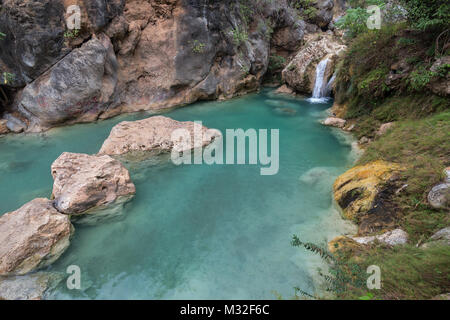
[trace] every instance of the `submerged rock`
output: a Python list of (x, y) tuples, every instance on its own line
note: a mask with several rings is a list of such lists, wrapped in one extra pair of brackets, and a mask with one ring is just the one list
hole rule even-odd
[(397, 211), (394, 203), (391, 198), (397, 189), (394, 184), (398, 174), (403, 169), (399, 165), (379, 160), (365, 165), (354, 167), (339, 177), (335, 182), (333, 187), (334, 193), (334, 197), (341, 208), (342, 208), (344, 217), (359, 223), (359, 234), (366, 234), (374, 232), (393, 225)]
[(54, 179), (53, 192), (54, 201), (56, 209), (63, 213), (72, 215), (72, 219), (78, 223), (93, 224), (122, 214), (122, 208), (124, 204), (134, 196), (136, 189), (130, 178), (128, 170), (118, 161), (106, 155), (102, 156), (92, 156), (84, 154), (67, 153), (63, 153), (51, 166), (52, 175)]
[[(128, 162), (137, 162), (147, 160), (156, 155), (170, 152), (174, 149), (181, 152), (182, 151), (205, 147), (214, 141), (217, 137), (221, 136), (220, 131), (213, 129), (209, 129), (193, 122), (181, 122), (162, 116), (155, 116), (143, 120), (128, 122), (122, 122), (115, 126), (99, 151), (99, 155), (109, 155)], [(191, 144), (189, 145), (175, 143), (172, 139), (172, 133), (178, 129), (186, 129), (191, 135)]]
[(275, 93), (279, 94), (294, 95), (295, 95), (295, 94), (294, 90), (289, 87), (286, 85), (282, 85), (282, 86), (278, 88), (275, 92)]
[(394, 229), (396, 230), (389, 231), (380, 235), (375, 236), (359, 237), (352, 237), (352, 239), (358, 243), (363, 244), (369, 244), (378, 241), (385, 244), (392, 246), (406, 244), (408, 240), (408, 234), (404, 231), (400, 229)]
[(0, 216), (0, 275), (23, 275), (38, 269), (48, 266), (58, 259), (68, 247), (70, 243), (70, 238), (73, 232), (73, 228), (68, 216), (59, 213), (53, 206), (52, 202), (47, 199), (35, 199), (13, 212)]
[(21, 276), (0, 277), (0, 300), (40, 300), (44, 298), (44, 294), (49, 290), (55, 287), (62, 281), (63, 277), (61, 274), (44, 272), (38, 272), (32, 274)]

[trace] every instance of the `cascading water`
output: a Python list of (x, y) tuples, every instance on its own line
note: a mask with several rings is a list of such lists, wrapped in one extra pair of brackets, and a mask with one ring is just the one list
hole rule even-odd
[(325, 73), (328, 63), (328, 58), (323, 59), (325, 60), (320, 61), (316, 68), (316, 79), (312, 98), (308, 99), (310, 102), (315, 103), (322, 103), (327, 101), (327, 87), (328, 87), (325, 81)]

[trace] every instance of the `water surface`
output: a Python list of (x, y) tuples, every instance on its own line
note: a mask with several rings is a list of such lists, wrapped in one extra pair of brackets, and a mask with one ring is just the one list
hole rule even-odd
[[(313, 277), (319, 262), (314, 257), (291, 246), (290, 241), (294, 233), (309, 241), (321, 241), (345, 232), (348, 227), (332, 207), (331, 187), (334, 178), (351, 165), (351, 146), (328, 128), (321, 126), (318, 121), (330, 104), (312, 104), (307, 101), (273, 95), (269, 90), (264, 92), (225, 102), (200, 103), (168, 112), (167, 115), (177, 120), (200, 120), (208, 127), (220, 129), (280, 129), (280, 170), (276, 176), (261, 176), (259, 166), (211, 166), (205, 165), (181, 166), (165, 165), (132, 171), (131, 175), (137, 189), (137, 196), (126, 206), (126, 219), (93, 227), (77, 226), (70, 248), (49, 270), (64, 272), (69, 265), (78, 265), (82, 272), (82, 291), (69, 291), (63, 283), (48, 295), (50, 299), (274, 299), (280, 296), (287, 299), (294, 295), (294, 285), (311, 292), (315, 291)], [(8, 212), (37, 197), (50, 197), (52, 185), (50, 165), (63, 151), (96, 154), (112, 127), (120, 121), (146, 118), (150, 114), (142, 113), (124, 116), (93, 124), (78, 125), (54, 130), (42, 135), (12, 136), (0, 138), (0, 213)]]

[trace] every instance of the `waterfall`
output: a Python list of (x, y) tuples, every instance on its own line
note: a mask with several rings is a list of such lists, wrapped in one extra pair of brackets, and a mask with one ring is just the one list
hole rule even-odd
[(324, 77), (325, 77), (325, 73), (328, 63), (328, 58), (323, 59), (325, 60), (320, 61), (316, 68), (316, 79), (312, 98), (309, 99), (309, 101), (315, 103), (320, 103), (325, 102), (329, 99), (326, 98), (328, 94), (327, 91), (327, 86)]

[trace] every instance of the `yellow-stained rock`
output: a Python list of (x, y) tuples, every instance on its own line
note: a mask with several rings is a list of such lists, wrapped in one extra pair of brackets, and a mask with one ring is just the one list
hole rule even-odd
[(331, 240), (328, 244), (328, 248), (329, 252), (333, 254), (339, 251), (343, 250), (348, 252), (349, 251), (354, 251), (358, 250), (362, 248), (362, 245), (361, 245), (352, 239), (348, 237), (344, 236), (339, 236)]
[(351, 169), (339, 177), (335, 182), (333, 187), (335, 200), (343, 210), (344, 217), (351, 220), (355, 220), (359, 215), (364, 214), (373, 208), (376, 196), (381, 190), (384, 185), (393, 178), (395, 174), (402, 170), (402, 167), (396, 164), (380, 160), (361, 166), (357, 166)]

